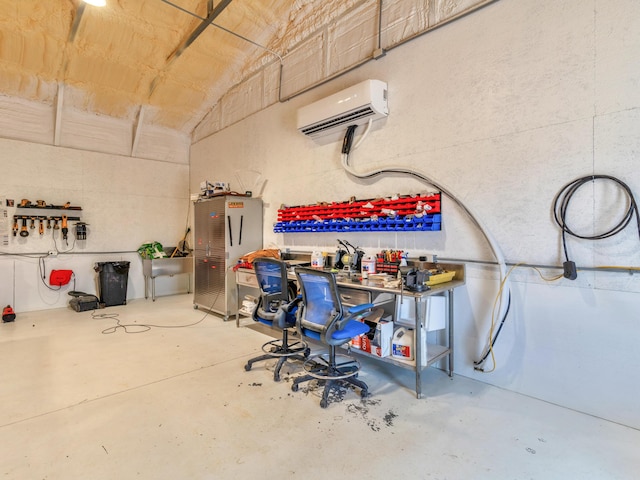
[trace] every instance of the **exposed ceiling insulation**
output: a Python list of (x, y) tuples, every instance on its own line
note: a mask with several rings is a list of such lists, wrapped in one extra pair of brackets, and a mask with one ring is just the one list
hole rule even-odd
[(0, 0), (0, 93), (48, 103), (55, 103), (58, 83), (72, 88), (75, 94), (64, 99), (75, 107), (118, 118), (133, 118), (142, 105), (154, 107), (147, 111), (146, 121), (189, 133), (221, 95), (253, 68), (277, 57), (256, 45), (286, 49), (282, 42), (290, 28), (297, 37), (304, 20), (313, 22), (314, 12), (323, 16), (329, 14), (327, 4), (332, 4), (333, 15), (353, 2), (246, 0), (222, 0), (215, 2), (200, 0), (108, 0), (106, 7), (95, 7), (78, 0)]
[[(250, 99), (253, 104), (242, 111), (230, 102), (226, 124), (280, 99), (280, 70), (292, 65), (285, 94), (295, 93), (336, 74), (371, 56), (377, 46), (387, 47), (427, 29), (430, 25), (491, 0), (106, 0), (105, 7), (96, 7), (79, 0), (0, 0), (0, 129), (11, 138), (135, 156), (137, 146), (143, 143), (148, 158), (170, 159), (174, 145), (167, 144), (166, 151), (151, 151), (175, 132), (178, 148), (188, 152), (188, 142), (225, 126), (218, 119), (220, 100), (242, 82), (251, 90), (252, 77), (270, 67), (269, 74), (260, 81), (257, 95), (267, 100)], [(384, 32), (386, 44), (379, 45)]]

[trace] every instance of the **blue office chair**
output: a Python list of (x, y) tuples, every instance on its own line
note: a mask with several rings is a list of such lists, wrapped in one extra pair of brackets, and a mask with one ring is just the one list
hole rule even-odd
[(309, 346), (302, 340), (289, 341), (289, 329), (296, 325), (296, 313), (300, 299), (296, 297), (295, 288), (289, 288), (286, 263), (277, 259), (264, 257), (255, 259), (252, 264), (260, 287), (261, 294), (253, 314), (253, 320), (282, 331), (282, 337), (265, 343), (262, 347), (264, 354), (249, 360), (245, 366), (246, 371), (250, 370), (255, 362), (278, 358), (274, 372), (274, 381), (279, 381), (281, 368), (288, 359), (306, 360), (309, 354)]
[[(336, 347), (348, 343), (351, 339), (369, 331), (369, 326), (355, 319), (365, 317), (372, 312), (374, 305), (370, 303), (351, 307), (347, 312), (343, 311), (334, 273), (300, 267), (295, 270), (302, 296), (302, 303), (298, 309), (297, 322), (298, 329), (303, 336), (316, 340), (328, 346), (328, 353), (312, 356), (303, 365), (307, 373), (293, 380), (292, 391), (297, 391), (301, 383), (314, 379), (325, 385), (320, 405), (323, 409), (328, 406), (331, 390), (341, 385), (354, 386), (360, 389), (361, 398), (368, 396), (368, 385), (356, 378), (361, 366), (353, 357), (336, 354)], [(341, 364), (337, 362), (337, 357), (341, 357)]]

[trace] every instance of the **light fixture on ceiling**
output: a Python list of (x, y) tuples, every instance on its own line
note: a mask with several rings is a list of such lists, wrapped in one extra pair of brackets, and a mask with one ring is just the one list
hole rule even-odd
[(82, 0), (86, 3), (95, 6), (102, 7), (106, 5), (106, 0)]

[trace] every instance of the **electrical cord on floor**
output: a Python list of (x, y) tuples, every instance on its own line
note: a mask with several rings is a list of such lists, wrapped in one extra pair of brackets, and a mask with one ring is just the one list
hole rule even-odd
[[(142, 324), (132, 324), (124, 325), (120, 323), (119, 314), (115, 313), (96, 314), (94, 310), (91, 315), (92, 319), (100, 320), (107, 319), (112, 319), (116, 320), (116, 325), (102, 330), (101, 334), (110, 334), (114, 333), (119, 329), (123, 329), (125, 333), (142, 333), (147, 331), (151, 329), (151, 326)], [(137, 331), (131, 331), (129, 330), (134, 327), (141, 328)]]
[[(622, 181), (612, 176), (606, 175), (588, 175), (574, 180), (563, 186), (554, 199), (553, 204), (554, 217), (555, 221), (562, 231), (562, 241), (565, 258), (564, 269), (565, 267), (565, 277), (574, 280), (577, 276), (575, 263), (570, 260), (566, 240), (567, 235), (586, 240), (598, 240), (608, 238), (618, 234), (627, 227), (635, 215), (637, 224), (638, 234), (640, 238), (640, 218), (636, 201), (629, 186)], [(572, 230), (567, 223), (567, 212), (570, 202), (579, 188), (586, 184), (595, 182), (597, 180), (607, 180), (615, 183), (626, 193), (629, 205), (627, 211), (618, 223), (610, 229), (601, 233), (590, 235), (581, 235)]]
[(163, 328), (167, 329), (180, 328), (186, 328), (200, 324), (207, 317), (208, 312), (199, 320), (190, 324), (178, 325), (139, 324), (122, 324), (119, 318), (119, 314), (115, 313), (96, 314), (94, 310), (91, 318), (100, 320), (105, 319), (112, 319), (116, 321), (116, 325), (102, 330), (101, 334), (111, 334), (120, 329), (124, 330), (125, 333), (131, 334), (147, 332), (153, 328)]
[(115, 333), (120, 329), (124, 330), (124, 332), (130, 334), (143, 333), (155, 328), (171, 329), (192, 327), (201, 323), (209, 316), (220, 294), (219, 290), (209, 309), (205, 311), (203, 316), (198, 321), (187, 324), (179, 325), (169, 325), (147, 324), (148, 323), (140, 324), (132, 323), (126, 324), (122, 324), (117, 313), (96, 314), (94, 310), (92, 313), (92, 318), (97, 320), (108, 319), (112, 319), (116, 321), (116, 325), (102, 330), (101, 334), (111, 334)]

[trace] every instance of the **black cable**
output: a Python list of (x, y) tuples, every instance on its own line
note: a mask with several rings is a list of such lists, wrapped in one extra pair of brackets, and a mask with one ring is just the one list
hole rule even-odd
[[(614, 177), (607, 175), (590, 175), (576, 179), (562, 187), (554, 199), (553, 205), (554, 217), (555, 221), (562, 231), (562, 241), (566, 261), (569, 262), (569, 258), (566, 240), (566, 234), (582, 239), (589, 240), (598, 240), (608, 238), (619, 233), (629, 225), (635, 215), (638, 227), (638, 234), (640, 238), (640, 218), (636, 202), (631, 189), (622, 181)], [(614, 182), (626, 192), (628, 198), (629, 206), (625, 214), (617, 225), (604, 232), (592, 235), (580, 235), (573, 231), (567, 224), (567, 211), (572, 198), (580, 187), (596, 180), (608, 180)]]
[[(41, 281), (45, 287), (52, 291), (57, 291), (61, 290), (63, 285), (58, 285), (58, 288), (54, 288), (46, 283), (46, 269), (45, 260), (48, 256), (39, 256), (38, 259), (38, 268), (40, 275)], [(71, 274), (73, 279), (73, 285), (74, 287), (72, 291), (75, 291), (76, 283), (76, 279), (75, 272), (71, 270)]]
[[(189, 324), (179, 325), (168, 325), (146, 324), (122, 324), (117, 313), (101, 314), (96, 314), (94, 310), (92, 313), (92, 319), (116, 319), (116, 325), (102, 330), (101, 334), (110, 334), (114, 333), (121, 328), (128, 334), (143, 333), (150, 330), (153, 328), (185, 328), (197, 325), (203, 321), (209, 315), (208, 311), (200, 320)], [(138, 331), (130, 330), (133, 328), (138, 328)]]
[(58, 288), (52, 288), (51, 286), (46, 283), (46, 267), (45, 262), (46, 256), (42, 256), (38, 258), (38, 268), (40, 273), (41, 281), (46, 288), (53, 291), (58, 291), (62, 289), (62, 285), (59, 285)]
[[(96, 314), (93, 310), (92, 315), (93, 319), (116, 319), (116, 325), (102, 330), (101, 334), (110, 334), (114, 333), (121, 328), (128, 334), (143, 333), (148, 331), (152, 328), (164, 328), (168, 329), (177, 328), (185, 328), (197, 325), (204, 321), (206, 317), (210, 315), (210, 313), (218, 299), (221, 292), (219, 290), (209, 309), (204, 311), (206, 312), (201, 319), (193, 323), (181, 325), (168, 325), (146, 324), (121, 324), (117, 313)], [(141, 330), (135, 331), (130, 331), (131, 328), (138, 328)]]
[(474, 365), (476, 366), (475, 370), (482, 370), (478, 366), (482, 364), (488, 357), (491, 351), (494, 347), (499, 335), (508, 315), (510, 309), (511, 299), (511, 289), (508, 292), (507, 306), (504, 314), (496, 332), (493, 339), (491, 341), (491, 347), (486, 349), (486, 352), (480, 360), (474, 361)]
[(352, 125), (347, 128), (343, 141), (341, 153), (349, 155), (351, 149), (355, 131), (358, 125)]
[[(94, 310), (91, 314), (92, 319), (112, 319), (116, 320), (116, 325), (102, 330), (101, 334), (110, 334), (115, 333), (118, 329), (122, 328), (125, 332), (129, 334), (138, 333), (142, 333), (147, 331), (151, 329), (151, 326), (143, 324), (132, 324), (124, 325), (120, 323), (119, 315), (116, 313), (96, 314)], [(138, 327), (142, 329), (138, 331), (130, 331), (130, 329), (134, 327)]]
[[(52, 238), (56, 254), (65, 254), (70, 252), (74, 250), (76, 243), (76, 237), (74, 234), (73, 239), (72, 246), (66, 250), (59, 250), (58, 247), (56, 240), (55, 235), (52, 235)], [(67, 241), (67, 247), (68, 245), (68, 239)]]

